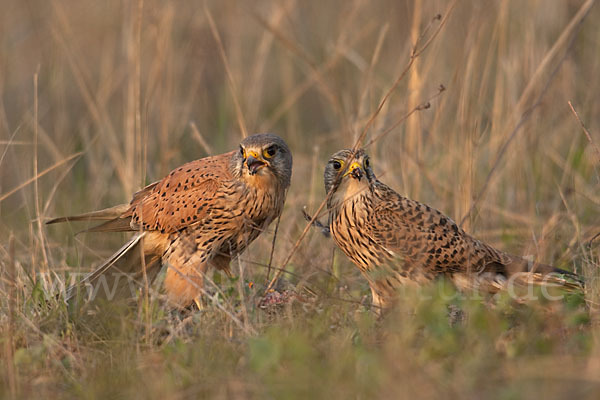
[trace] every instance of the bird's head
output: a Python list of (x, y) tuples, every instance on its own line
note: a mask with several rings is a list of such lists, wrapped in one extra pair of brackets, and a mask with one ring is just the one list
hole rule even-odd
[(292, 169), (292, 155), (285, 141), (277, 135), (267, 133), (263, 134), (257, 134), (246, 137), (240, 144), (239, 151), (235, 153), (232, 159), (232, 167), (238, 176), (247, 181), (260, 185), (266, 184), (273, 179), (283, 188), (288, 188), (290, 184)]
[(372, 170), (369, 157), (361, 148), (354, 153), (349, 149), (345, 149), (337, 152), (331, 156), (325, 168), (324, 177), (325, 189), (328, 194), (333, 188), (333, 193), (331, 198), (335, 204), (337, 198), (342, 201), (348, 197), (369, 189), (370, 185), (374, 182), (375, 176)]

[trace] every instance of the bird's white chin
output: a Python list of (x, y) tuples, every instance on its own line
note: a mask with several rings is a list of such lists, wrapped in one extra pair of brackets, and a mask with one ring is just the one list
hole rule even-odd
[(247, 171), (246, 171), (248, 175), (253, 176), (261, 173), (261, 171), (264, 171), (265, 167), (264, 163), (263, 165), (258, 166), (253, 168), (254, 169), (247, 169)]
[(257, 188), (265, 190), (266, 189), (271, 190), (277, 187), (276, 183), (277, 179), (271, 170), (265, 165), (260, 167), (256, 170), (252, 171), (246, 169), (244, 175), (245, 180), (251, 185)]
[(349, 179), (344, 179), (340, 184), (337, 190), (333, 195), (332, 199), (332, 203), (340, 203), (351, 200), (351, 199), (364, 193), (369, 190), (369, 186), (367, 181), (365, 177), (359, 180), (351, 177), (347, 178)]
[(268, 175), (272, 175), (271, 171), (267, 168), (266, 163), (265, 165), (261, 165), (252, 169), (246, 168), (245, 167), (244, 174), (245, 176), (249, 178), (258, 177), (264, 177)]

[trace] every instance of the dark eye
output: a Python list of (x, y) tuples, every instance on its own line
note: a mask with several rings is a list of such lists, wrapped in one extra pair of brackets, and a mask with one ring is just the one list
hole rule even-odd
[(268, 157), (272, 157), (276, 154), (277, 150), (277, 147), (274, 145), (271, 146), (264, 150), (264, 155)]
[(332, 164), (335, 170), (339, 170), (342, 166), (342, 164), (338, 161), (333, 161)]
[(240, 154), (243, 155), (241, 156), (245, 158), (245, 152), (243, 147), (241, 145), (240, 147)]
[(364, 165), (366, 169), (370, 167), (370, 162), (368, 158), (366, 160), (365, 158)]

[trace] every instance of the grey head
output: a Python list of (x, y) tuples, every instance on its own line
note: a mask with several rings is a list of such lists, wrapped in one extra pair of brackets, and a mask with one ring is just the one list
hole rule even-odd
[(325, 168), (324, 175), (324, 181), (326, 193), (330, 192), (336, 183), (342, 185), (350, 180), (355, 180), (359, 182), (363, 181), (368, 185), (372, 184), (376, 179), (372, 169), (369, 157), (363, 149), (358, 149), (354, 155), (351, 149), (343, 149), (333, 154), (330, 158)]
[(290, 149), (282, 138), (274, 134), (269, 133), (253, 134), (245, 138), (240, 144), (240, 148), (233, 156), (231, 160), (231, 168), (233, 172), (237, 177), (274, 176), (281, 187), (285, 189), (289, 187), (292, 173), (292, 155)]

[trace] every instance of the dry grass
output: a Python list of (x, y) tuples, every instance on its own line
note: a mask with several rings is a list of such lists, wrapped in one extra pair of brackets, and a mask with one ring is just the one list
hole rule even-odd
[[(600, 142), (600, 9), (583, 0), (455, 2), (440, 0), (413, 2), (386, 1), (174, 2), (15, 1), (3, 0), (0, 21), (0, 293), (1, 350), (0, 393), (5, 397), (55, 396), (82, 397), (259, 397), (286, 398), (457, 397), (596, 397), (600, 389), (598, 246), (598, 153)], [(284, 137), (294, 152), (294, 177), (276, 240), (272, 264), (292, 285), (309, 285), (317, 294), (311, 304), (297, 304), (272, 317), (255, 306), (266, 283), (273, 234), (262, 235), (233, 266), (244, 275), (235, 282), (215, 274), (211, 290), (220, 304), (183, 317), (165, 312), (156, 300), (133, 309), (111, 309), (94, 319), (70, 314), (53, 296), (55, 289), (111, 254), (126, 238), (121, 235), (74, 235), (79, 226), (46, 227), (41, 222), (48, 217), (87, 211), (126, 201), (137, 188), (160, 177), (183, 162), (234, 148), (244, 132), (272, 131)], [(323, 162), (337, 149), (353, 146), (363, 132), (379, 178), (404, 194), (443, 210), (476, 236), (512, 253), (530, 255), (587, 276), (586, 308), (577, 296), (555, 303), (536, 302), (520, 307), (503, 298), (493, 304), (439, 295), (443, 285), (424, 289), (430, 299), (409, 292), (394, 314), (378, 322), (368, 310), (368, 288), (352, 264), (314, 229), (299, 240), (306, 226), (300, 209), (315, 212), (325, 195), (322, 182)], [(456, 304), (468, 315), (464, 322), (448, 325), (447, 305)]]

